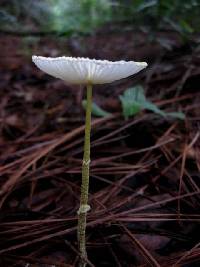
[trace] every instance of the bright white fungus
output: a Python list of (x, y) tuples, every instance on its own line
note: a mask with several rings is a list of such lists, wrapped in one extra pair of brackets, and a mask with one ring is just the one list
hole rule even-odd
[(101, 84), (108, 83), (125, 78), (131, 75), (135, 74), (143, 69), (147, 66), (147, 62), (122, 61), (118, 61), (114, 62), (106, 60), (99, 60), (86, 58), (62, 57), (53, 58), (49, 57), (36, 56), (32, 56), (33, 61), (37, 67), (48, 74), (61, 79), (70, 84), (89, 84), (87, 83), (96, 84)]

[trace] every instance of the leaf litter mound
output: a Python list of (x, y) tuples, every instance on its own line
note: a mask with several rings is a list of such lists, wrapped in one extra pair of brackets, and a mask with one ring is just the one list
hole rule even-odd
[[(200, 52), (196, 42), (189, 42), (183, 45), (178, 39), (174, 39), (166, 34), (165, 38), (173, 40), (169, 51), (155, 39), (153, 44), (145, 45), (144, 36), (140, 35), (129, 38), (130, 33), (113, 33), (106, 37), (106, 33), (98, 36), (84, 37), (85, 47), (80, 46), (83, 40), (78, 38), (69, 40), (67, 45), (73, 56), (77, 55), (113, 59), (121, 57), (149, 61), (150, 67), (144, 72), (137, 75), (135, 79), (130, 78), (114, 84), (94, 87), (94, 101), (111, 114), (107, 117), (92, 118), (90, 195), (89, 202), (92, 208), (88, 216), (87, 240), (88, 250), (88, 266), (200, 266), (199, 205), (200, 168), (199, 135), (200, 72), (198, 67), (200, 62)], [(79, 203), (84, 130), (84, 111), (81, 104), (84, 97), (84, 89), (66, 85), (38, 71), (20, 49), (8, 49), (21, 43), (20, 39), (5, 36), (1, 51), (1, 57), (6, 59), (0, 63), (1, 80), (0, 103), (1, 122), (0, 149), (0, 171), (1, 175), (0, 204), (1, 209), (0, 218), (0, 266), (57, 266), (77, 266), (78, 256), (76, 236), (77, 212)], [(160, 116), (145, 110), (126, 120), (123, 117), (119, 97), (126, 89), (139, 83), (144, 86), (146, 97), (165, 112), (180, 110), (187, 116), (184, 121)], [(33, 49), (37, 52), (41, 48), (43, 53), (57, 53), (66, 41), (62, 39), (58, 42), (43, 38)], [(107, 39), (106, 46), (101, 45)]]

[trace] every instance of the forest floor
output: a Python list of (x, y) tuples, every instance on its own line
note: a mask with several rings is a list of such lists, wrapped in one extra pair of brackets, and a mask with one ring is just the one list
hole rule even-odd
[[(85, 93), (84, 88), (66, 85), (62, 82), (51, 77), (38, 70), (31, 61), (31, 54), (47, 56), (71, 55), (114, 60), (122, 59), (149, 62), (149, 68), (133, 77), (108, 85), (94, 86), (94, 101), (101, 107), (110, 112), (110, 116), (100, 118), (92, 117), (90, 194), (89, 201), (91, 209), (88, 215), (87, 239), (88, 255), (88, 266), (115, 266), (120, 267), (147, 266), (185, 266), (200, 266), (200, 234), (199, 230), (200, 214), (200, 129), (199, 125), (200, 115), (200, 48), (195, 37), (187, 41), (183, 40), (174, 32), (157, 33), (151, 38), (146, 34), (138, 33), (128, 30), (123, 32), (103, 30), (91, 36), (67, 38), (63, 37), (23, 37), (0, 35), (0, 151), (0, 171), (1, 175), (0, 186), (0, 267), (7, 267), (68, 267), (77, 266), (78, 258), (76, 233), (77, 217), (79, 202), (84, 131), (84, 110), (81, 103)], [(141, 83), (145, 90), (147, 98), (164, 111), (182, 111), (186, 116), (186, 120), (169, 119), (150, 112), (143, 111), (126, 121), (122, 115), (119, 97), (124, 90)]]

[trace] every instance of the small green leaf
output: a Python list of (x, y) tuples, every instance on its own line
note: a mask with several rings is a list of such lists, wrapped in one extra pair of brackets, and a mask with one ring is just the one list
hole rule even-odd
[[(95, 103), (93, 101), (92, 106), (92, 115), (99, 117), (105, 117), (110, 115), (112, 114), (104, 110)], [(86, 109), (86, 105), (87, 101), (85, 100), (82, 101), (82, 107), (83, 105), (84, 109)]]
[(181, 112), (169, 112), (165, 114), (168, 116), (182, 120), (186, 119), (185, 118), (185, 114)]
[(128, 88), (124, 93), (124, 94), (119, 96), (122, 106), (124, 118), (127, 119), (131, 116), (135, 115), (140, 112), (143, 108), (141, 103), (145, 102), (146, 100), (142, 86), (139, 85), (132, 88)]
[(139, 106), (137, 103), (132, 102), (132, 103), (123, 98), (123, 96), (119, 96), (120, 99), (122, 104), (123, 110), (123, 114), (125, 118), (126, 119), (127, 119), (131, 116), (138, 114), (141, 110), (140, 104)]
[(181, 20), (180, 22), (180, 26), (181, 26), (184, 32), (189, 33), (193, 33), (194, 31), (194, 29), (190, 26), (192, 25), (188, 24), (188, 22), (184, 20)]
[(156, 106), (156, 105), (150, 102), (147, 101), (143, 103), (143, 109), (146, 109), (151, 111), (161, 116), (166, 117), (167, 114)]
[(163, 117), (165, 117), (169, 116), (175, 118), (177, 118), (182, 120), (186, 117), (185, 116), (182, 112), (171, 112), (167, 113), (158, 108), (156, 105), (146, 99), (143, 88), (143, 87), (139, 85), (128, 89), (124, 91), (124, 94), (119, 96), (122, 106), (123, 114), (126, 120), (130, 117), (135, 115), (144, 109), (149, 110)]
[(136, 10), (137, 12), (144, 11), (144, 9), (151, 8), (157, 5), (157, 0), (152, 0), (148, 1), (140, 1), (141, 3)]

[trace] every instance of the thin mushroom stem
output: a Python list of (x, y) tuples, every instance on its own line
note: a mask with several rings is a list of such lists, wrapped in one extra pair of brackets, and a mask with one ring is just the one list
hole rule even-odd
[(86, 225), (87, 213), (90, 209), (90, 206), (88, 204), (89, 179), (90, 161), (90, 142), (91, 120), (92, 98), (92, 84), (88, 84), (87, 87), (87, 99), (86, 110), (85, 131), (84, 148), (84, 152), (82, 166), (82, 182), (81, 189), (80, 206), (78, 212), (78, 237), (79, 247), (81, 258), (79, 265), (79, 267), (85, 267), (86, 263), (85, 259), (87, 258), (86, 245), (86, 235), (85, 237), (86, 229)]

